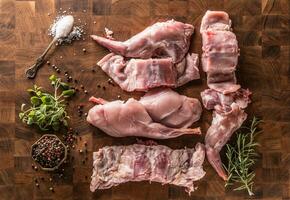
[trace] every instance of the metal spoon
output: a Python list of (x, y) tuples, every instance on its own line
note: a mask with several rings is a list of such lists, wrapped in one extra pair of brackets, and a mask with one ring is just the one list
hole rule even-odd
[(33, 79), (36, 75), (37, 72), (39, 68), (43, 63), (46, 60), (44, 59), (46, 55), (53, 45), (57, 40), (57, 38), (54, 38), (43, 53), (42, 54), (41, 56), (37, 58), (36, 63), (31, 66), (31, 67), (27, 69), (25, 73), (27, 78)]
[(51, 42), (41, 56), (37, 58), (36, 63), (26, 70), (26, 77), (32, 79), (36, 76), (37, 71), (43, 63), (46, 55), (53, 45), (54, 44), (56, 43), (58, 39), (67, 37), (68, 35), (71, 31), (73, 26), (74, 20), (73, 16), (69, 15), (63, 17), (54, 25), (55, 27), (55, 31), (53, 40)]

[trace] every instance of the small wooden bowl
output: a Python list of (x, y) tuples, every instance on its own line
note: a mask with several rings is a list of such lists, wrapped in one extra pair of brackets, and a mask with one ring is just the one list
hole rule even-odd
[[(47, 171), (53, 171), (59, 168), (60, 165), (66, 160), (67, 156), (67, 148), (63, 143), (56, 135), (52, 134), (44, 134), (41, 138), (36, 141), (31, 147), (31, 156), (34, 161), (40, 166), (42, 170)], [(42, 140), (45, 137), (53, 137), (57, 139), (64, 148), (64, 156), (62, 160), (58, 163), (58, 165), (52, 168), (48, 168), (41, 166), (41, 164), (33, 158), (33, 150), (34, 146), (36, 146), (38, 142)]]

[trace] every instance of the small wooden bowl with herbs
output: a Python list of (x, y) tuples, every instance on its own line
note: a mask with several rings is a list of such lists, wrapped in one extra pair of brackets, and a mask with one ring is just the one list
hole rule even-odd
[(45, 134), (38, 140), (32, 145), (31, 151), (31, 155), (33, 159), (43, 170), (48, 171), (53, 171), (59, 168), (60, 165), (66, 160), (67, 156), (67, 148), (57, 136), (52, 134)]

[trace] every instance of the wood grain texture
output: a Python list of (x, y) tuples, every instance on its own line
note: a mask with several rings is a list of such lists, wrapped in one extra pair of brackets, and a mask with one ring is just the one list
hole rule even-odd
[[(26, 1), (0, 0), (0, 164), (0, 200), (22, 200), (82, 199), (86, 200), (95, 199), (133, 200), (140, 199), (166, 199), (179, 200), (184, 199), (217, 200), (221, 199), (232, 200), (248, 199), (247, 194), (243, 192), (233, 192), (224, 188), (224, 184), (206, 161), (205, 168), (207, 174), (198, 184), (199, 189), (189, 198), (183, 188), (146, 182), (136, 183), (128, 183), (106, 190), (93, 193), (89, 191), (89, 179), (92, 169), (92, 152), (106, 145), (116, 145), (133, 144), (136, 138), (113, 138), (88, 125), (84, 116), (80, 118), (76, 112), (76, 106), (81, 103), (85, 105), (85, 112), (92, 106), (87, 100), (89, 96), (93, 95), (113, 100), (119, 95), (124, 99), (141, 96), (137, 93), (132, 94), (123, 92), (118, 86), (112, 86), (107, 83), (108, 77), (95, 65), (108, 51), (96, 44), (90, 39), (75, 42), (71, 45), (58, 48), (50, 58), (50, 62), (60, 67), (62, 72), (60, 76), (64, 78), (64, 71), (68, 71), (72, 76), (85, 86), (89, 93), (80, 92), (70, 103), (69, 112), (71, 116), (70, 125), (80, 133), (82, 139), (78, 138), (78, 143), (72, 153), (75, 158), (73, 163), (65, 167), (65, 178), (52, 183), (48, 181), (50, 174), (31, 169), (30, 145), (41, 136), (40, 132), (21, 123), (17, 117), (21, 103), (28, 102), (28, 96), (25, 91), (35, 83), (49, 89), (48, 76), (55, 72), (50, 66), (44, 65), (35, 80), (26, 80), (23, 72), (45, 48), (51, 39), (47, 35), (47, 29), (60, 9), (65, 10), (71, 9), (75, 17), (87, 23), (87, 34), (102, 34), (105, 27), (113, 29), (116, 38), (123, 40), (140, 31), (154, 22), (172, 18), (193, 24), (197, 30), (192, 39), (191, 51), (201, 54), (201, 38), (198, 32), (201, 18), (207, 9), (216, 10), (224, 10), (230, 14), (241, 51), (237, 76), (242, 86), (253, 91), (253, 102), (247, 110), (250, 119), (254, 114), (265, 120), (262, 126), (264, 133), (257, 138), (261, 145), (259, 149), (260, 157), (255, 167), (256, 177), (254, 191), (256, 195), (253, 199), (282, 200), (290, 200), (290, 97), (289, 44), (289, 0), (36, 0)], [(184, 136), (179, 138), (158, 142), (172, 148), (193, 147), (197, 141), (202, 141), (203, 137)], [(178, 89), (181, 94), (199, 98), (199, 92), (206, 88), (205, 74), (202, 72), (202, 80), (192, 82)], [(211, 122), (211, 113), (205, 110), (199, 124), (205, 133)], [(84, 141), (88, 141), (88, 160), (83, 165), (84, 156), (79, 154), (78, 150), (84, 148)], [(41, 182), (40, 187), (36, 187), (34, 181), (36, 177), (44, 177), (45, 181)], [(47, 189), (53, 185), (55, 189), (54, 194)], [(106, 87), (106, 91), (97, 87), (98, 84)], [(87, 52), (83, 53), (82, 48), (86, 48)], [(95, 74), (90, 70), (95, 69)]]

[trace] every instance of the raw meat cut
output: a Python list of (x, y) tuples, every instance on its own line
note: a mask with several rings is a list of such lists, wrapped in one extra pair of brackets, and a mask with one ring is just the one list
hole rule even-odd
[(173, 150), (168, 147), (160, 145), (155, 145), (149, 146), (138, 144), (127, 146), (106, 146), (93, 153), (93, 171), (90, 189), (93, 192), (98, 189), (107, 189), (117, 185), (131, 181), (152, 181), (164, 184), (172, 184), (178, 186), (184, 187), (189, 194), (196, 189), (194, 182), (201, 179), (205, 174), (202, 165), (204, 161), (205, 155), (204, 145), (198, 143), (195, 148), (188, 148), (176, 150)]
[(125, 57), (111, 53), (104, 57), (98, 64), (122, 89), (129, 92), (134, 91), (147, 91), (148, 89), (161, 86), (174, 87), (176, 83), (176, 77), (177, 75), (171, 58), (155, 59), (145, 59), (147, 60), (139, 59), (130, 59), (129, 61), (125, 61)]
[(178, 128), (187, 128), (193, 124), (194, 122), (199, 120), (202, 112), (202, 108), (200, 103), (198, 99), (192, 98), (187, 97), (183, 95), (180, 95), (176, 92), (170, 89), (156, 89), (148, 92), (141, 98), (139, 102), (144, 105), (145, 109), (154, 121), (162, 124), (169, 127)]
[(179, 63), (178, 62), (175, 66), (176, 71), (177, 69), (177, 82), (175, 87), (178, 87), (183, 85), (193, 80), (200, 79), (200, 76), (198, 67), (199, 63), (198, 54), (191, 53), (193, 54), (188, 53), (184, 59)]
[(238, 43), (236, 37), (234, 33), (230, 31), (223, 31), (211, 30), (213, 31), (208, 31), (202, 32), (202, 44), (203, 42), (202, 50), (206, 53), (210, 54), (211, 53), (233, 53), (237, 57), (239, 52), (238, 47)]
[(207, 83), (208, 87), (215, 90), (220, 92), (224, 94), (229, 94), (229, 93), (237, 91), (241, 86), (238, 84), (236, 84), (237, 82), (235, 74), (235, 72), (229, 72), (223, 73), (225, 72), (219, 73), (214, 72), (210, 72), (208, 73), (207, 74)]
[(238, 61), (239, 52), (238, 43), (235, 34), (231, 30), (231, 21), (227, 13), (220, 11), (207, 11), (202, 20), (200, 31), (202, 35), (203, 49), (202, 61), (203, 69), (207, 74), (207, 82), (209, 89), (204, 90), (201, 94), (203, 104), (206, 109), (213, 110), (213, 118), (212, 123), (207, 132), (205, 138), (206, 153), (208, 160), (219, 176), (226, 180), (227, 180), (227, 175), (224, 171), (219, 153), (222, 148), (227, 142), (231, 136), (242, 124), (246, 120), (247, 116), (243, 109), (245, 109), (250, 101), (249, 96), (251, 93), (249, 90), (241, 89), (236, 80), (235, 72)]
[(201, 26), (200, 31), (201, 33), (208, 30), (223, 30), (227, 31), (231, 30), (231, 19), (230, 21), (229, 16), (226, 12), (220, 11), (210, 11), (208, 10), (203, 17), (201, 22)]
[(236, 67), (238, 60), (239, 52), (238, 43), (235, 34), (229, 30), (231, 30), (231, 22), (227, 13), (220, 11), (207, 11), (202, 20), (201, 27), (200, 31), (202, 35), (203, 50), (202, 59), (203, 69), (207, 74), (207, 81), (209, 88), (210, 88), (223, 93), (224, 94), (234, 92), (240, 88), (240, 85), (236, 84), (237, 82), (235, 74)]
[[(186, 134), (201, 134), (200, 129), (198, 128), (186, 128), (193, 122), (199, 119), (201, 110), (200, 104), (193, 99), (179, 95), (180, 100), (175, 99), (175, 105), (171, 106), (167, 113), (161, 108), (165, 108), (164, 103), (168, 102), (167, 98), (176, 97), (177, 93), (168, 91), (162, 95), (162, 91), (157, 94), (149, 94), (140, 102), (132, 98), (131, 98), (125, 102), (120, 100), (116, 101), (108, 102), (102, 99), (93, 98), (89, 99), (95, 103), (99, 103), (103, 105), (97, 105), (90, 109), (88, 114), (87, 121), (93, 125), (99, 128), (109, 135), (116, 137), (136, 136), (160, 139), (165, 139), (177, 137)], [(155, 106), (155, 105), (150, 104), (150, 98), (156, 98), (156, 96), (163, 96), (164, 102), (159, 101), (156, 105), (160, 107), (160, 115), (156, 112), (149, 109)], [(151, 114), (154, 119), (149, 115)], [(148, 112), (146, 109), (148, 106)], [(175, 120), (173, 117), (175, 114)], [(184, 110), (189, 109), (191, 110)]]
[(235, 103), (231, 103), (231, 110), (228, 112), (223, 112), (219, 113), (218, 111), (213, 111), (213, 118), (212, 123), (208, 130), (206, 134), (205, 139), (206, 152), (208, 160), (213, 167), (219, 175), (221, 177), (225, 180), (227, 180), (227, 175), (224, 170), (222, 164), (221, 159), (219, 153), (223, 146), (227, 143), (231, 136), (242, 124), (246, 120), (247, 114)]
[(208, 160), (213, 167), (221, 177), (225, 180), (228, 178), (223, 168), (219, 153), (222, 148), (227, 142), (231, 136), (242, 124), (246, 120), (247, 116), (243, 109), (245, 109), (250, 102), (249, 95), (252, 93), (248, 90), (240, 89), (235, 92), (225, 95), (212, 89), (207, 89), (201, 93), (202, 101), (205, 108), (210, 110), (214, 108), (213, 114), (213, 118), (212, 123), (207, 131), (205, 139), (206, 151), (207, 156)]
[(211, 52), (208, 56), (205, 52), (202, 56), (202, 63), (203, 71), (206, 72), (218, 72), (222, 73), (231, 72), (235, 71), (236, 66), (238, 62), (238, 55), (237, 57), (235, 53), (227, 53)]
[(140, 58), (145, 59), (157, 57), (156, 58), (172, 57), (173, 63), (178, 63), (184, 58), (188, 51), (190, 44), (190, 38), (194, 31), (194, 27), (192, 25), (172, 20), (164, 22), (158, 22), (148, 27), (144, 30), (124, 42), (119, 41), (115, 41), (102, 37), (94, 35), (91, 36), (94, 40), (111, 51), (115, 53), (126, 57), (133, 58)]
[(247, 89), (248, 90), (242, 89), (240, 89), (235, 92), (225, 95), (212, 89), (207, 89), (202, 92), (201, 93), (202, 102), (205, 108), (209, 110), (213, 109), (218, 111), (219, 112), (230, 112), (232, 103), (236, 103), (241, 109), (245, 109), (250, 102), (251, 102), (249, 97), (252, 93)]
[(122, 56), (111, 53), (98, 62), (98, 65), (101, 66), (102, 70), (108, 74), (122, 89), (130, 92), (133, 91), (146, 91), (149, 89), (162, 86), (171, 87), (177, 87), (182, 85), (194, 79), (199, 79), (200, 77), (198, 67), (198, 54), (188, 54), (180, 63), (176, 64), (173, 63), (172, 58), (138, 59), (133, 59), (127, 60)]

